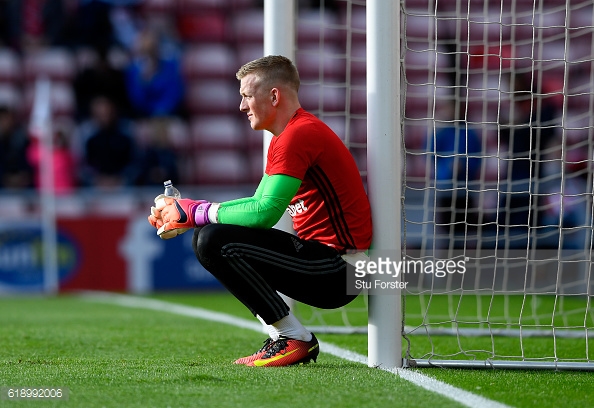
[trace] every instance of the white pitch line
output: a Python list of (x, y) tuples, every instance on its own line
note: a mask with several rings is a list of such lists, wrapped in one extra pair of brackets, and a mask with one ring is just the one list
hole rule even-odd
[[(82, 298), (89, 301), (113, 304), (125, 307), (154, 310), (226, 324), (262, 333), (262, 325), (258, 322), (252, 321), (226, 314), (196, 307), (177, 304), (159, 300), (104, 292), (83, 292)], [(509, 406), (463, 390), (410, 369), (395, 368), (397, 369), (384, 369), (420, 387), (455, 401), (467, 407), (496, 408), (509, 408)], [(320, 341), (320, 347), (321, 351), (349, 361), (367, 365), (367, 357), (363, 355), (342, 348), (332, 344)]]

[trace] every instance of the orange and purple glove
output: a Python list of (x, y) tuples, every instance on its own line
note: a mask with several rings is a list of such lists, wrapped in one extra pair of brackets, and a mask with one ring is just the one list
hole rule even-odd
[(210, 202), (202, 200), (180, 199), (174, 199), (170, 197), (160, 196), (155, 199), (155, 207), (151, 207), (151, 214), (148, 218), (149, 222), (154, 227), (158, 229), (157, 234), (163, 239), (169, 239), (181, 234), (195, 227), (201, 227), (210, 223), (208, 215), (208, 211), (212, 204)]

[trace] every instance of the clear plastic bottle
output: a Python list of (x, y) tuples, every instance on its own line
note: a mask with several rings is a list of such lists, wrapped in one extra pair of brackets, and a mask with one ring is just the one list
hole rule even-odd
[(181, 194), (179, 190), (175, 187), (173, 185), (171, 181), (172, 180), (168, 180), (164, 182), (164, 195), (170, 197), (177, 199), (181, 199)]

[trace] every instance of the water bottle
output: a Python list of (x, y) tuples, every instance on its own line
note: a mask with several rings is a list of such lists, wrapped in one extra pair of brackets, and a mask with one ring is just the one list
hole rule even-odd
[(164, 182), (164, 195), (175, 199), (179, 199), (181, 198), (181, 194), (179, 190), (175, 187), (173, 185), (171, 180), (168, 180)]

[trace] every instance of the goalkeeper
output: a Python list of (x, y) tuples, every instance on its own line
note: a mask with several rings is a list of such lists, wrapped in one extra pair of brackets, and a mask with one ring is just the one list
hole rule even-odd
[[(162, 238), (167, 239), (193, 228), (193, 248), (200, 263), (211, 273), (267, 327), (269, 336), (260, 350), (249, 356), (238, 359), (234, 363), (252, 366), (283, 366), (315, 361), (320, 350), (316, 336), (307, 330), (292, 313), (278, 292), (311, 306), (328, 309), (341, 307), (353, 300), (355, 296), (347, 294), (347, 262), (358, 253), (369, 249), (372, 232), (370, 205), (356, 165), (350, 153), (338, 136), (321, 121), (301, 107), (298, 97), (299, 75), (293, 61), (281, 56), (267, 56), (247, 63), (235, 74), (240, 83), (240, 110), (246, 114), (253, 130), (269, 130), (274, 136), (269, 146), (264, 174), (253, 196), (220, 203), (201, 200), (175, 199), (161, 195), (155, 199), (149, 220)], [(291, 215), (296, 235), (272, 228), (278, 222), (285, 210)]]

